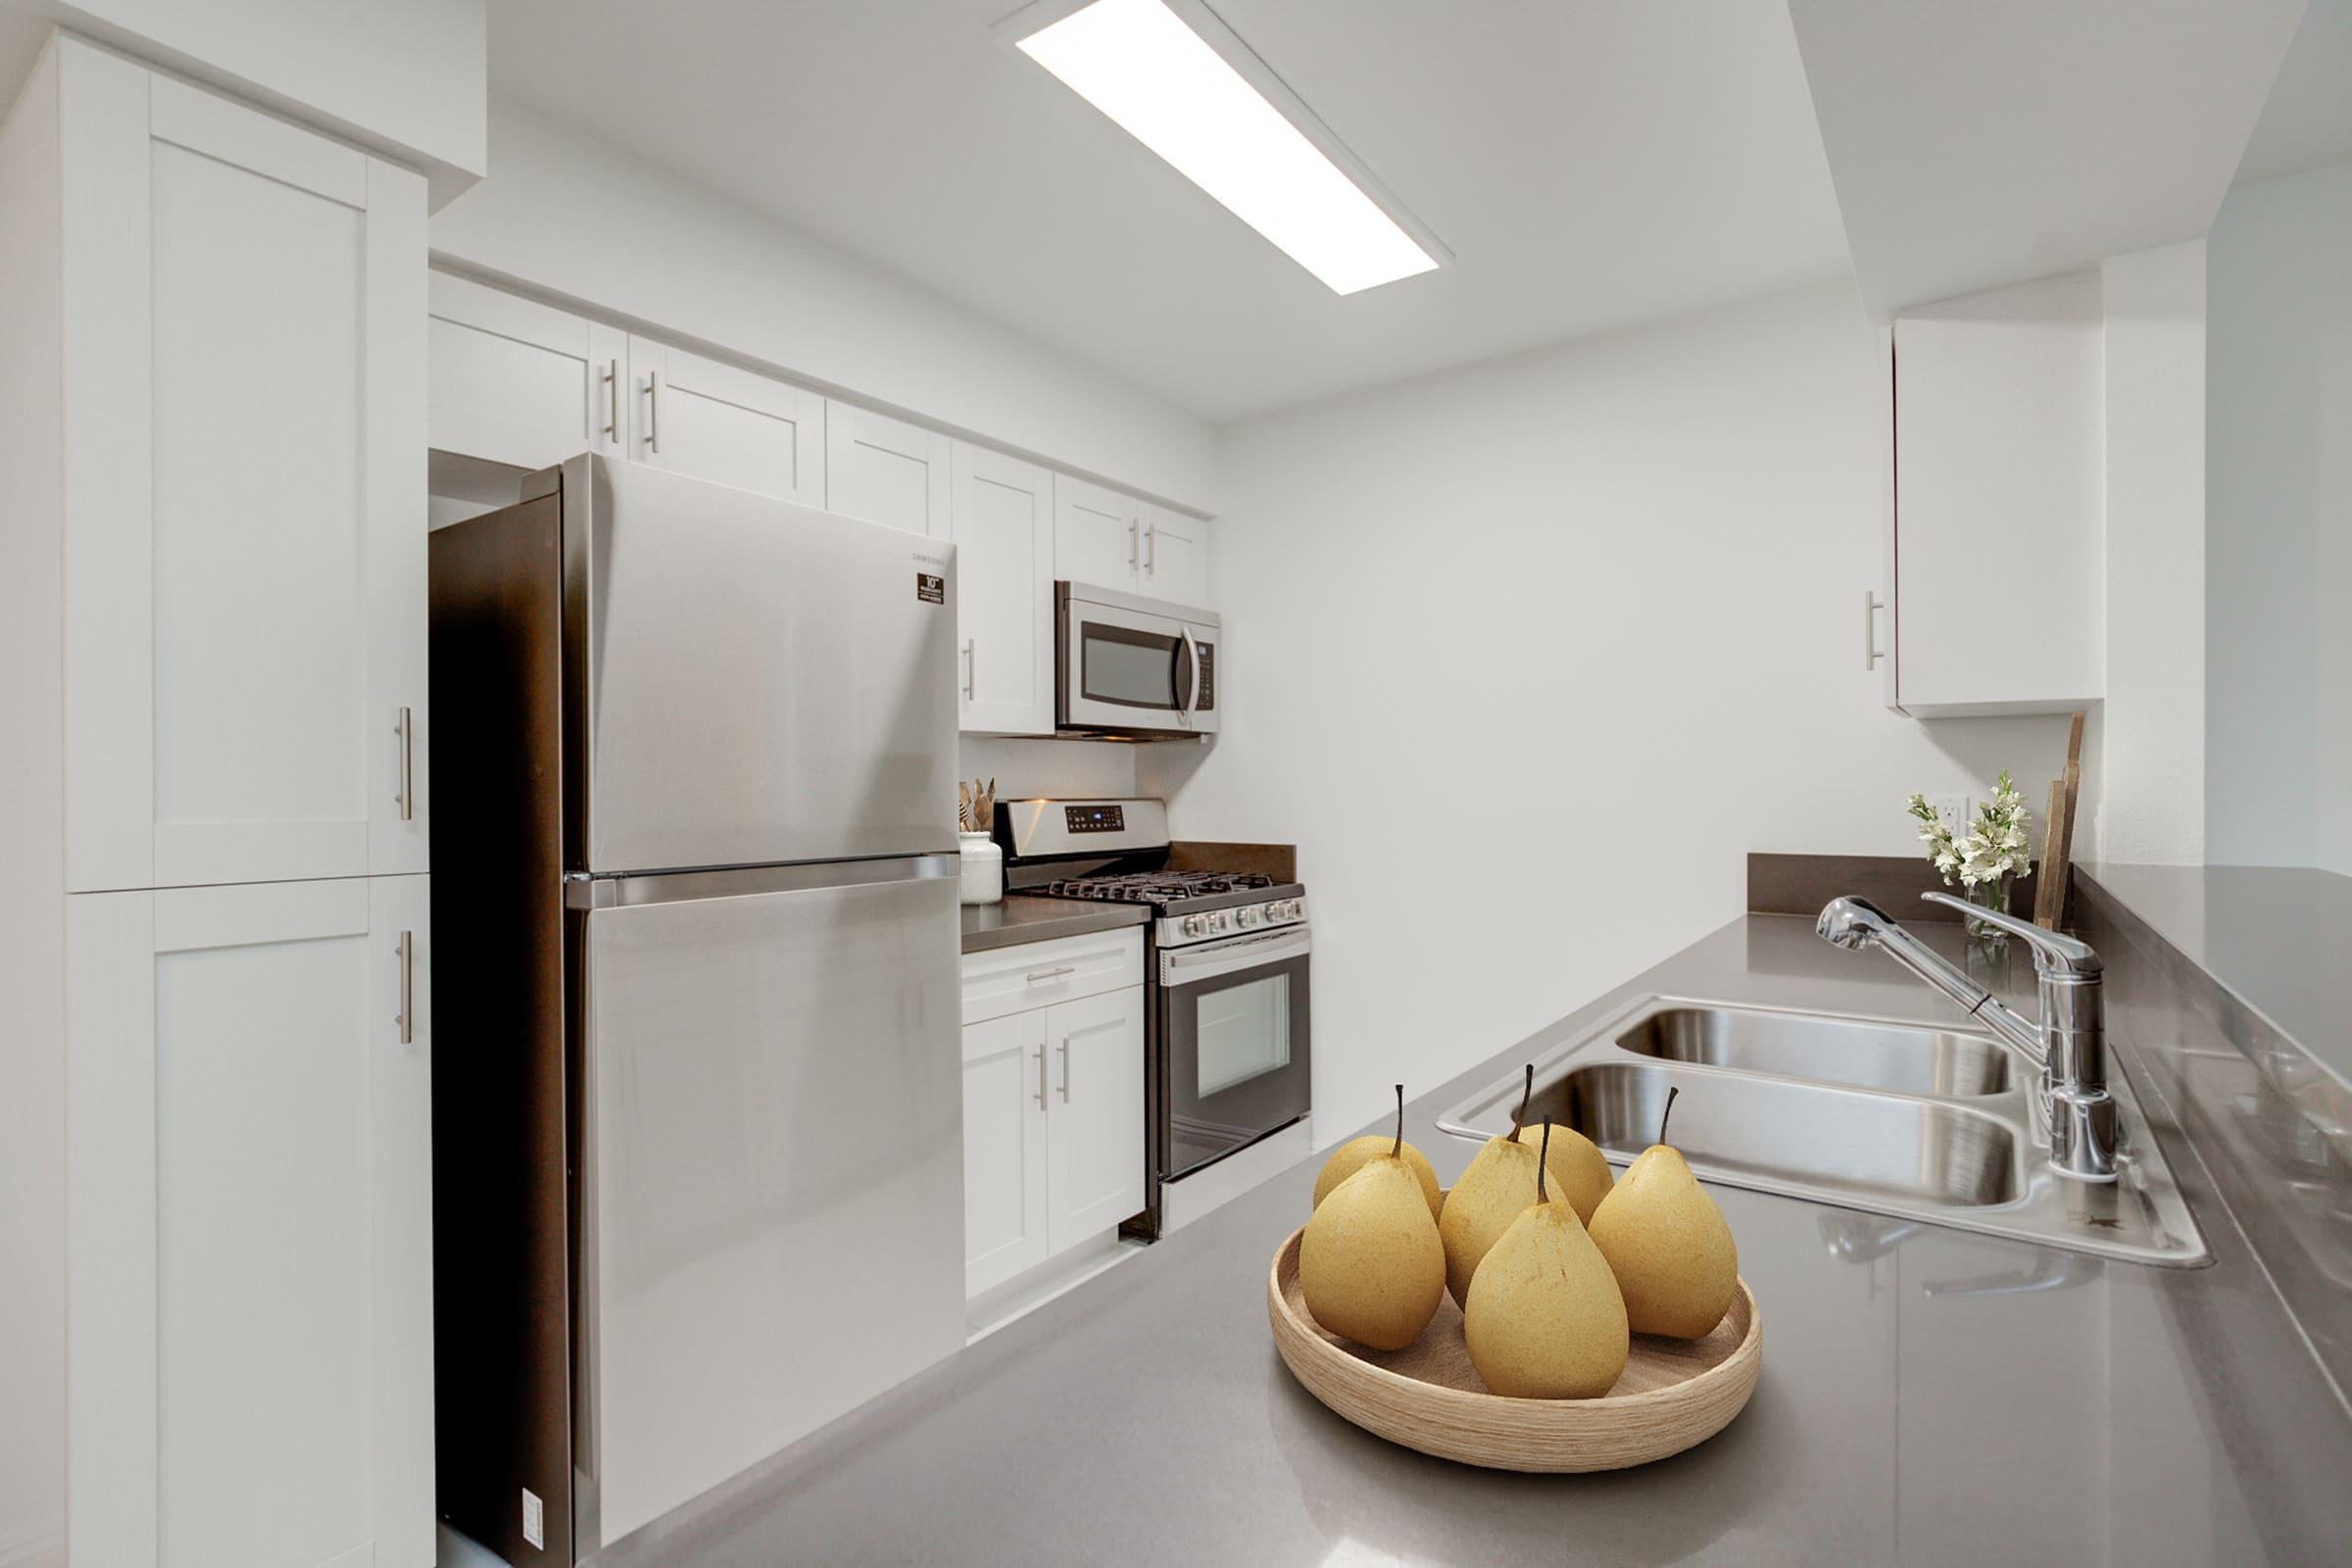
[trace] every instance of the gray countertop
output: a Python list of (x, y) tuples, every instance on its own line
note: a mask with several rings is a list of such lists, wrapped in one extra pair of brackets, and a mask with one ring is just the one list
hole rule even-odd
[[(2185, 1271), (2116, 1263), (1714, 1185), (1763, 1318), (1764, 1369), (1750, 1406), (1717, 1438), (1666, 1462), (1609, 1475), (1548, 1477), (1479, 1471), (1409, 1452), (1348, 1426), (1305, 1394), (1276, 1357), (1265, 1321), (1264, 1283), (1272, 1251), (1308, 1211), (1316, 1161), (1308, 1161), (928, 1371), (607, 1555), (611, 1563), (1081, 1563), (1337, 1565), (1383, 1562), (2295, 1562), (2337, 1560), (2352, 1528), (2352, 1424), (2191, 1152), (2165, 1119), (2157, 1127), (2217, 1260)], [(1607, 996), (1411, 1102), (1407, 1134), (1451, 1181), (1474, 1149), (1435, 1130), (1434, 1113), (1630, 999), (1655, 993), (1931, 1020), (1953, 1014), (1890, 962), (1828, 949), (1800, 918), (1752, 915), (1726, 926)]]
[(961, 913), (961, 952), (968, 954), (1018, 944), (1075, 936), (1148, 923), (1151, 911), (1142, 905), (1095, 903), (1078, 900), (1007, 894), (998, 905), (962, 906)]

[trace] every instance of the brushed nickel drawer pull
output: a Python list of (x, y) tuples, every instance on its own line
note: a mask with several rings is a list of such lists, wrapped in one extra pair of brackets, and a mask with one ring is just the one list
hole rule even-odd
[(1065, 964), (1040, 971), (1031, 972), (1025, 976), (1026, 983), (1032, 985), (1077, 972), (1077, 966), (1073, 964)]

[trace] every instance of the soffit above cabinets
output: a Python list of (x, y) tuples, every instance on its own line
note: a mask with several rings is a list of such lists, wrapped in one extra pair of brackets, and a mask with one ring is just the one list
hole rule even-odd
[(1442, 270), (1341, 298), (990, 29), (1015, 0), (700, 0), (661, 7), (630, 0), (504, 0), (490, 9), (493, 93), (785, 222), (1218, 421), (1595, 330), (1842, 276), (1845, 245), (1788, 19), (1782, 7), (1690, 0), (1563, 5), (1512, 0), (1214, 0), (1214, 12), (1454, 254)]
[(1790, 0), (1789, 8), (1864, 303), (1874, 315), (2092, 265), (2100, 260), (2205, 233), (2233, 175), (2305, 7), (2304, 0), (2231, 0), (2228, 5), (2149, 6), (2142, 0), (1982, 0), (1963, 6), (1913, 0)]

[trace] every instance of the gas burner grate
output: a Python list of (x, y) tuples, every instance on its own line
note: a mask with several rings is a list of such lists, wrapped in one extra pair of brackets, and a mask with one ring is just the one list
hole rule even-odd
[(1059, 880), (1047, 884), (1043, 891), (1052, 896), (1111, 902), (1157, 903), (1203, 896), (1246, 891), (1274, 886), (1272, 877), (1259, 873), (1242, 873), (1151, 871)]

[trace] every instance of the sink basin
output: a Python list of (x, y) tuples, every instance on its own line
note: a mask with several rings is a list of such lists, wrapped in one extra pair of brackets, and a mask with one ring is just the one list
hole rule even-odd
[[(2073, 1181), (2052, 1170), (2037, 1088), (1988, 1034), (1936, 1026), (1650, 996), (1538, 1056), (1529, 1117), (1575, 1127), (1623, 1165), (1655, 1140), (1670, 1090), (1678, 1090), (1669, 1136), (1698, 1175), (1710, 1181), (2115, 1258), (2168, 1265), (2203, 1263), (2211, 1257), (2124, 1073), (2110, 1076), (2125, 1132), (2121, 1174), (2108, 1185)], [(1508, 1128), (1523, 1084), (1515, 1069), (1438, 1117), (1444, 1132), (1481, 1141)]]
[(1949, 1097), (2000, 1094), (2010, 1087), (2010, 1056), (1988, 1036), (1951, 1030), (1762, 1009), (1674, 1004), (1648, 1012), (1616, 1037), (1618, 1047), (1646, 1056), (1915, 1094)]
[(1583, 1133), (1607, 1152), (1628, 1160), (1655, 1140), (1670, 1087), (1680, 1087), (1670, 1129), (1672, 1141), (1691, 1161), (1732, 1178), (1804, 1184), (1855, 1195), (1913, 1200), (1945, 1205), (1976, 1206), (2013, 1201), (2024, 1188), (2020, 1143), (2011, 1125), (1996, 1117), (1937, 1102), (1843, 1092), (1771, 1078), (1725, 1076), (1695, 1081), (1651, 1062), (1606, 1061), (1581, 1067), (1540, 1090), (1530, 1105), (1530, 1120), (1546, 1116)]

